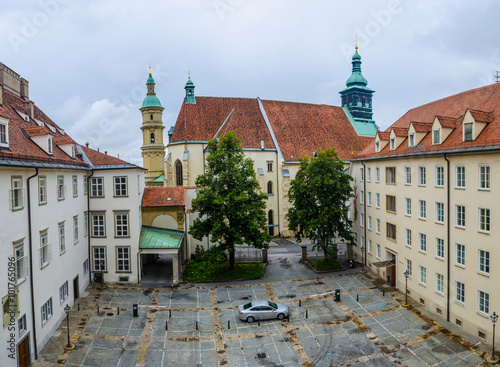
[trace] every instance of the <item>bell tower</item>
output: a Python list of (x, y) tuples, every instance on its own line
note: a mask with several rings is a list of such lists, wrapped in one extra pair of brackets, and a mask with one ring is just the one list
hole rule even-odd
[(164, 109), (155, 93), (155, 83), (151, 73), (151, 67), (146, 85), (147, 87), (147, 94), (140, 109), (143, 119), (141, 129), (143, 133), (143, 144), (141, 148), (143, 160), (143, 167), (147, 169), (145, 176), (146, 187), (162, 187), (164, 184), (164, 170), (165, 148), (163, 141), (163, 134), (164, 126), (162, 120), (162, 113)]

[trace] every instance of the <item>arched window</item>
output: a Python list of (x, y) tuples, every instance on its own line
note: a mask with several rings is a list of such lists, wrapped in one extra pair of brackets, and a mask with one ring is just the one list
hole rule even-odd
[(151, 144), (154, 144), (155, 142), (155, 135), (156, 134), (152, 133), (150, 135), (150, 140)]
[(176, 185), (179, 186), (183, 186), (183, 169), (182, 164), (178, 159), (175, 164), (176, 172)]
[(267, 192), (269, 195), (273, 194), (273, 185), (272, 181), (269, 181), (267, 184)]
[(153, 120), (153, 114), (150, 114), (150, 120)]
[(273, 210), (269, 210), (268, 213), (268, 223), (269, 225), (273, 225), (274, 223), (274, 215)]

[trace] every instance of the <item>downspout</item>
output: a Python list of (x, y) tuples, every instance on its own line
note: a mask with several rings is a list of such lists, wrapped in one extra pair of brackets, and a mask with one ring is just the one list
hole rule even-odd
[(363, 174), (364, 178), (363, 183), (363, 203), (364, 223), (363, 222), (364, 230), (364, 238), (365, 240), (363, 254), (363, 261), (365, 267), (366, 265), (366, 261), (367, 241), (367, 228), (366, 224), (367, 220), (366, 205), (367, 205), (366, 200), (366, 194), (367, 196), (366, 190), (366, 186), (367, 176), (366, 167), (364, 161), (360, 161), (363, 166)]
[(31, 213), (31, 205), (30, 184), (30, 180), (38, 175), (39, 171), (37, 167), (35, 174), (27, 178), (27, 198), (28, 220), (29, 244), (29, 251), (30, 255), (29, 259), (30, 275), (30, 285), (31, 299), (32, 317), (32, 321), (33, 335), (34, 345), (35, 359), (37, 359), (37, 347), (36, 326), (35, 315), (34, 292), (33, 269), (33, 249), (32, 236)]
[(280, 232), (281, 226), (281, 216), (280, 207), (279, 184), (279, 168), (278, 163), (279, 165), (278, 158), (278, 154), (276, 151), (276, 170), (277, 174), (276, 189), (277, 207), (278, 211), (278, 234), (281, 234), (281, 230)]
[(142, 271), (142, 267), (140, 265), (140, 261), (141, 251), (142, 251), (140, 248), (137, 254), (137, 260), (138, 276), (137, 274), (138, 278), (138, 284), (140, 284), (140, 275)]
[(447, 221), (447, 301), (447, 321), (450, 322), (450, 256), (450, 199), (450, 170), (449, 161), (445, 153), (444, 158), (447, 163)]
[(94, 172), (92, 169), (91, 174), (91, 175), (87, 176), (87, 224), (88, 246), (88, 250), (89, 272), (89, 284), (92, 283), (92, 274), (91, 270), (92, 268), (90, 260), (91, 260), (91, 227), (90, 206), (90, 199), (91, 189), (88, 189), (91, 187), (89, 179), (93, 176)]

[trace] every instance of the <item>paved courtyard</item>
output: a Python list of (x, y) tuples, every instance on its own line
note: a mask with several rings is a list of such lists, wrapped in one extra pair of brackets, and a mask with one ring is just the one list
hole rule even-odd
[[(240, 284), (196, 285), (175, 289), (109, 286), (102, 288), (91, 286), (79, 301), (80, 311), (76, 304), (71, 312), (70, 325), (71, 338), (77, 344), (73, 351), (63, 351), (67, 332), (64, 322), (40, 354), (35, 366), (53, 365), (114, 367), (135, 366), (181, 366), (185, 367), (226, 366), (405, 366), (488, 366), (484, 359), (487, 354), (422, 313), (418, 305), (407, 309), (401, 306), (401, 294), (387, 287), (379, 286), (369, 276), (358, 273), (345, 274), (335, 273), (333, 275), (287, 280)], [(291, 312), (289, 320), (273, 320), (250, 324), (239, 320), (236, 307), (245, 301), (264, 298), (287, 304)], [(139, 317), (133, 317), (132, 306), (136, 302), (139, 306)], [(336, 303), (334, 293), (336, 289), (341, 289), (341, 301)]]

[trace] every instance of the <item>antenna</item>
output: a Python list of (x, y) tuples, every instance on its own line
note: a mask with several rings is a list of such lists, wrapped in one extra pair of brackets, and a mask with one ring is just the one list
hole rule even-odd
[(495, 83), (499, 83), (500, 81), (500, 71), (496, 70), (493, 73), (493, 82)]

